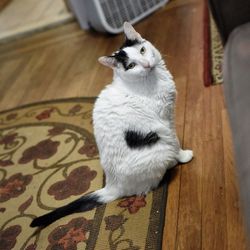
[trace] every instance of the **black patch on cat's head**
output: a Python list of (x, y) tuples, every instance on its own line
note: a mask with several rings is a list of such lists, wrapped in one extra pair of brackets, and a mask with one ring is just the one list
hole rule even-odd
[(131, 40), (126, 37), (126, 40), (125, 41), (120, 48), (120, 50), (126, 47), (130, 47), (140, 43), (139, 41), (135, 39), (136, 40)]
[(129, 70), (128, 69), (127, 65), (128, 59), (127, 53), (123, 50), (122, 49), (118, 51), (113, 54), (113, 55), (111, 56), (115, 58), (117, 62), (122, 64), (125, 70)]

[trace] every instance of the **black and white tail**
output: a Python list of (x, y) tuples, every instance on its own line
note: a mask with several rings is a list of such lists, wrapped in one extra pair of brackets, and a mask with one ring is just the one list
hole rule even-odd
[(106, 188), (104, 188), (99, 190), (92, 193), (86, 195), (64, 206), (58, 208), (53, 211), (46, 214), (42, 216), (35, 218), (30, 225), (32, 227), (45, 227), (49, 225), (59, 219), (68, 215), (75, 213), (88, 211), (100, 205), (114, 200), (118, 198), (119, 197), (118, 193), (114, 192)]

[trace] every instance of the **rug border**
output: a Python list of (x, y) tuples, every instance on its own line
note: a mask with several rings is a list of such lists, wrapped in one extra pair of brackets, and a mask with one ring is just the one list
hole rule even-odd
[(167, 206), (168, 194), (168, 182), (166, 182), (163, 187), (163, 193), (162, 195), (164, 199), (164, 204), (161, 206), (160, 217), (159, 230), (161, 234), (161, 237), (159, 241), (159, 245), (158, 246), (159, 250), (162, 250), (163, 237), (164, 233), (165, 223), (167, 215), (166, 210)]
[(75, 97), (63, 98), (48, 100), (46, 100), (34, 102), (29, 103), (14, 107), (9, 109), (3, 110), (0, 111), (0, 115), (2, 115), (2, 114), (16, 110), (21, 110), (19, 109), (27, 108), (31, 106), (38, 106), (40, 105), (53, 103), (60, 102), (73, 102), (73, 101), (77, 102), (81, 100), (95, 100), (98, 98), (95, 96), (91, 96), (87, 97)]
[[(164, 175), (162, 183), (159, 184), (158, 191), (161, 194), (157, 194), (157, 191), (153, 192), (153, 199), (152, 206), (150, 214), (150, 220), (156, 218), (159, 222), (158, 226), (153, 224), (154, 223), (149, 223), (148, 231), (145, 244), (145, 250), (151, 250), (152, 248), (152, 241), (156, 247), (155, 249), (157, 250), (161, 250), (162, 248), (163, 237), (165, 224), (166, 212), (168, 193), (168, 182), (169, 178), (165, 178), (165, 176)], [(163, 200), (165, 202), (159, 203), (162, 205), (157, 209), (156, 210), (157, 199)], [(170, 172), (168, 170), (165, 175), (170, 176)], [(156, 214), (153, 212), (158, 210), (159, 211), (158, 215), (156, 211)], [(161, 237), (157, 237), (158, 232)], [(154, 197), (157, 196), (159, 197)]]
[(203, 29), (203, 39), (204, 37), (203, 44), (204, 56), (203, 61), (203, 79), (205, 87), (208, 87), (212, 85), (211, 64), (211, 41), (210, 36), (211, 38), (210, 30), (210, 26), (209, 7), (207, 3), (208, 2), (204, 2), (203, 21), (204, 22)]

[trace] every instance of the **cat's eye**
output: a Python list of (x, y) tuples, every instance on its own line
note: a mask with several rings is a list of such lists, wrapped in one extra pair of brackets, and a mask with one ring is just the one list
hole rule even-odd
[(128, 67), (130, 69), (134, 68), (136, 65), (137, 64), (133, 62), (129, 64)]
[(146, 50), (145, 47), (142, 47), (140, 50), (140, 52), (142, 55), (145, 54)]

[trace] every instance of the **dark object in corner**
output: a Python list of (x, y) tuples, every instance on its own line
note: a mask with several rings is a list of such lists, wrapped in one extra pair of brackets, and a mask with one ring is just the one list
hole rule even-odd
[(245, 214), (244, 221), (248, 228), (248, 232), (250, 236), (250, 152), (250, 137), (249, 133), (250, 123), (250, 114), (249, 110), (250, 104), (250, 70), (250, 22), (235, 29), (230, 35), (225, 48), (224, 57), (224, 66), (223, 70), (224, 86), (227, 108), (228, 108), (230, 121), (231, 126), (237, 166), (236, 168), (237, 172), (238, 181), (240, 188), (240, 195)]
[(222, 39), (223, 43), (225, 44), (229, 36), (229, 35), (233, 30), (235, 28), (240, 25), (241, 25), (250, 21), (250, 1), (248, 0), (226, 0), (228, 1), (222, 0), (209, 0), (210, 9), (216, 23)]

